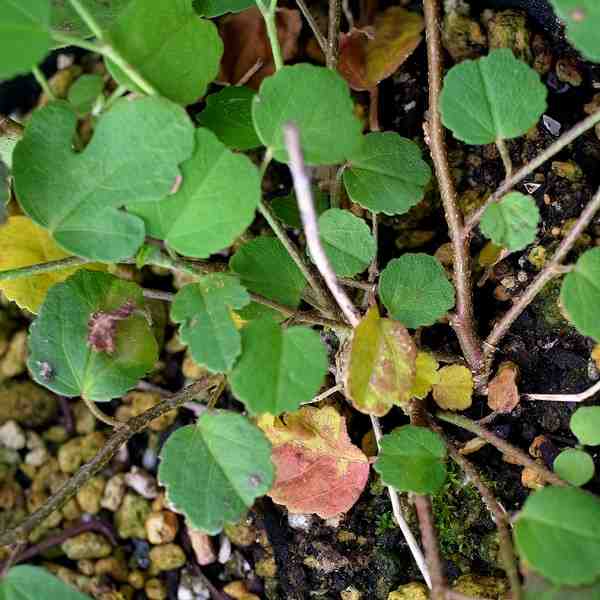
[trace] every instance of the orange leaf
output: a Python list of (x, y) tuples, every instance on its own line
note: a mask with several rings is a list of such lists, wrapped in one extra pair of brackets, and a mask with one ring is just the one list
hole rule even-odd
[(353, 29), (347, 34), (340, 34), (340, 54), (338, 68), (351, 87), (358, 91), (374, 89), (379, 82), (393, 74), (415, 50), (421, 41), (424, 24), (422, 16), (399, 7), (390, 7), (377, 16), (373, 27), (361, 29)]
[(294, 413), (289, 413), (280, 419), (267, 413), (259, 418), (258, 425), (265, 433), (273, 446), (272, 460), (276, 468), (276, 481), (269, 494), (274, 501), (287, 507), (291, 513), (315, 513), (323, 518), (328, 518), (349, 510), (358, 499), (366, 484), (369, 473), (369, 461), (359, 448), (353, 445), (349, 439), (344, 418), (332, 407), (318, 408), (306, 406)]
[(519, 403), (519, 392), (516, 381), (519, 373), (518, 368), (513, 362), (505, 362), (500, 365), (496, 376), (489, 382), (488, 389), (488, 398), (487, 402), (488, 406), (491, 410), (503, 413), (510, 413)]

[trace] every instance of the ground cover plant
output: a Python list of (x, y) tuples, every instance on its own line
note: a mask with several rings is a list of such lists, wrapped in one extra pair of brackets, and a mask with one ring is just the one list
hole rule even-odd
[[(569, 437), (536, 437), (528, 452), (509, 442), (499, 423), (529, 406), (548, 412), (554, 404), (592, 401), (600, 383), (579, 391), (531, 392), (506, 340), (535, 303), (550, 304), (562, 338), (577, 335), (591, 365), (600, 362), (600, 248), (593, 247), (600, 193), (582, 193), (556, 233), (544, 220), (553, 199), (535, 194), (545, 180), (536, 176), (548, 162), (568, 180), (582, 180), (575, 163), (552, 161), (580, 141), (600, 133), (600, 100), (589, 99), (589, 114), (563, 133), (549, 115), (549, 72), (513, 30), (482, 53), (474, 49), (480, 32), (467, 3), (429, 1), (357, 8), (331, 0), (323, 29), (315, 18), (320, 6), (278, 7), (276, 0), (63, 0), (0, 1), (0, 79), (34, 73), (45, 100), (22, 121), (0, 116), (0, 289), (31, 321), (21, 347), (34, 388), (104, 425), (104, 434), (87, 430), (86, 447), (67, 468), (60, 433), (53, 432), (62, 476), (27, 493), (27, 511), (8, 498), (19, 461), (19, 391), (13, 393), (18, 415), (4, 420), (1, 501), (14, 511), (0, 532), (4, 560), (1, 598), (171, 597), (310, 598), (290, 573), (272, 589), (253, 590), (240, 580), (221, 589), (201, 569), (215, 535), (227, 539), (252, 510), (260, 513), (272, 547), (284, 546), (278, 518), (287, 513), (290, 522), (316, 515), (332, 528), (353, 511), (383, 534), (391, 529), (410, 556), (409, 576), (365, 593), (352, 587), (320, 590), (325, 598), (481, 598), (544, 599), (600, 597), (600, 513), (594, 448), (600, 444), (600, 406), (569, 404)], [(148, 493), (147, 478), (122, 476), (120, 501), (135, 506), (145, 525), (131, 538), (150, 536), (152, 564), (118, 578), (113, 562), (95, 571), (112, 550), (110, 544), (98, 554), (74, 551), (68, 540), (115, 537), (94, 515), (113, 504), (107, 491), (123, 448), (153, 430), (157, 487)], [(419, 133), (385, 128), (379, 112), (384, 86), (422, 46), (426, 49), (427, 113)], [(447, 555), (460, 556), (473, 541), (447, 533), (468, 516), (448, 493), (451, 488), (480, 503), (492, 519), (496, 577), (458, 578)], [(600, 14), (593, 0), (551, 0), (571, 46), (590, 64), (600, 60)], [(468, 455), (484, 448), (519, 469), (531, 492), (509, 511), (498, 499), (503, 486)], [(475, 199), (458, 190), (464, 176), (455, 157), (471, 147), (496, 159), (502, 180)], [(168, 590), (168, 575), (189, 561), (164, 523), (184, 521), (196, 573), (210, 596)], [(62, 85), (39, 67), (47, 55), (70, 48), (85, 50), (95, 66)], [(117, 577), (119, 590), (90, 586), (53, 562), (56, 545), (91, 574)], [(421, 211), (443, 232), (413, 229), (410, 243), (389, 244), (389, 234)], [(531, 152), (518, 152), (522, 140), (534, 140), (541, 122), (555, 139)], [(186, 352), (186, 378), (165, 376), (170, 354)], [(47, 463), (30, 457), (18, 476), (34, 482)], [(381, 512), (359, 512), (365, 495), (378, 487)], [(508, 265), (528, 262), (532, 272), (509, 282)], [(95, 485), (105, 496), (95, 510), (84, 498)], [(441, 37), (455, 24), (462, 33), (454, 47)], [(126, 484), (152, 503), (152, 510), (124, 492)], [(276, 555), (269, 561), (283, 574), (290, 555)], [(297, 60), (302, 26), (310, 51)], [(560, 79), (573, 82), (577, 75), (567, 61)], [(135, 393), (152, 394), (153, 402), (135, 404)], [(506, 304), (490, 318), (489, 304), (498, 300)], [(177, 410), (184, 407), (193, 418), (177, 420)], [(121, 514), (118, 536), (129, 524)], [(392, 549), (376, 548), (376, 560)]]

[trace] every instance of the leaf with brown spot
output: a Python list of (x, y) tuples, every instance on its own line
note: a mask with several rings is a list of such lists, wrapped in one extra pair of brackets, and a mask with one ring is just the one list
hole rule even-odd
[(387, 9), (377, 16), (373, 27), (352, 30), (347, 34), (340, 34), (340, 53), (338, 69), (354, 90), (360, 91), (374, 89), (379, 82), (393, 74), (417, 48), (422, 39), (421, 33), (424, 27), (423, 19), (420, 14), (408, 11), (400, 7), (393, 6)]
[[(275, 67), (263, 17), (257, 7), (253, 7), (239, 13), (230, 15), (221, 20), (219, 27), (219, 31), (224, 43), (224, 49), (218, 81), (224, 83), (237, 84), (258, 65), (258, 69), (248, 80), (244, 85), (257, 90), (264, 79), (275, 72)], [(302, 25), (302, 21), (299, 11), (283, 8), (278, 8), (276, 16), (277, 29), (283, 60), (288, 62), (298, 54), (298, 40)]]
[(272, 459), (276, 468), (276, 481), (268, 494), (277, 504), (283, 504), (292, 513), (315, 513), (323, 518), (329, 518), (349, 510), (358, 499), (367, 482), (369, 471), (369, 461), (362, 451), (351, 443), (347, 431), (345, 421), (333, 407), (318, 408), (307, 406), (280, 419), (267, 413), (259, 418), (258, 424), (272, 444)]
[(383, 417), (394, 405), (401, 406), (410, 400), (411, 392), (415, 379), (416, 347), (406, 328), (398, 321), (380, 318), (377, 306), (372, 306), (354, 331), (348, 367), (346, 374), (346, 391), (355, 408), (361, 412)]
[(439, 370), (440, 379), (439, 383), (433, 386), (433, 397), (436, 403), (442, 408), (448, 410), (464, 410), (471, 406), (472, 402), (473, 384), (473, 379), (471, 371), (467, 368), (461, 365), (449, 365)]
[(489, 408), (494, 411), (504, 413), (510, 413), (519, 403), (520, 399), (517, 381), (519, 374), (518, 367), (513, 363), (508, 361), (501, 364), (495, 377), (489, 382), (488, 389), (488, 398), (487, 403)]

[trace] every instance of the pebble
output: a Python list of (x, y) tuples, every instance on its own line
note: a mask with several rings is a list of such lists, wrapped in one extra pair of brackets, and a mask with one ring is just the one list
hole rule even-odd
[(73, 415), (75, 422), (75, 429), (78, 435), (83, 435), (91, 433), (95, 430), (97, 422), (96, 418), (90, 411), (83, 401), (72, 404)]
[(150, 567), (150, 546), (148, 542), (144, 540), (132, 538), (134, 549), (131, 559), (134, 566), (145, 571)]
[(106, 478), (98, 476), (91, 479), (84, 486), (78, 490), (76, 497), (81, 509), (86, 513), (95, 515), (101, 510), (101, 502), (106, 484)]
[(144, 590), (149, 600), (166, 600), (167, 596), (167, 589), (162, 581), (156, 578), (152, 578), (147, 581), (145, 585)]
[(121, 505), (115, 515), (115, 524), (119, 537), (124, 539), (129, 538), (133, 538), (146, 539), (145, 522), (151, 511), (149, 502), (145, 499), (138, 495), (133, 493), (127, 493), (124, 497)]
[(218, 559), (219, 563), (224, 564), (230, 560), (232, 552), (231, 541), (224, 535), (220, 535), (220, 546), (218, 555)]
[(117, 474), (110, 478), (106, 484), (102, 498), (100, 502), (100, 506), (112, 512), (116, 512), (120, 507), (124, 497), (126, 489), (125, 478), (124, 474)]
[(205, 566), (213, 563), (217, 560), (217, 556), (215, 552), (213, 542), (210, 536), (203, 532), (187, 526), (187, 532), (198, 563), (201, 566)]
[(125, 484), (146, 499), (155, 499), (159, 494), (159, 489), (155, 478), (148, 472), (136, 466), (133, 466), (130, 472), (125, 475)]
[(109, 556), (112, 552), (112, 546), (103, 535), (92, 532), (86, 532), (65, 541), (61, 546), (63, 551), (69, 559), (74, 560), (103, 558)]
[(0, 380), (13, 378), (25, 372), (26, 370), (27, 348), (27, 331), (23, 330), (14, 334), (11, 339), (7, 350), (0, 362)]
[(180, 546), (172, 543), (155, 546), (150, 550), (150, 556), (151, 566), (155, 572), (159, 572), (172, 570), (180, 568), (186, 563), (186, 557)]
[[(123, 400), (130, 403), (131, 416), (137, 416), (141, 414), (159, 403), (162, 399), (159, 393), (149, 392), (135, 391), (129, 393)], [(150, 423), (149, 428), (152, 431), (159, 432), (165, 430), (173, 424), (177, 416), (177, 410), (173, 410), (157, 418)]]
[(13, 420), (10, 420), (0, 427), (0, 444), (7, 448), (14, 450), (19, 450), (24, 448), (26, 444), (26, 436), (21, 427)]
[(16, 382), (11, 381), (4, 384), (0, 390), (0, 423), (4, 423), (9, 420), (16, 420), (19, 424), (29, 427), (37, 427), (45, 424), (53, 419), (58, 409), (58, 404), (55, 396), (43, 388), (30, 381)]
[(41, 447), (32, 450), (26, 454), (25, 459), (25, 463), (32, 466), (36, 467), (40, 467), (48, 461), (49, 455), (48, 451), (45, 447)]
[(247, 547), (257, 542), (258, 532), (248, 519), (247, 519), (237, 523), (231, 524), (225, 524), (224, 528), (224, 532), (235, 546), (243, 547)]
[(74, 438), (61, 446), (58, 451), (57, 457), (61, 470), (65, 473), (73, 473), (78, 470), (81, 465), (95, 456), (104, 445), (106, 441), (106, 436), (101, 432), (93, 432), (83, 436)]
[(313, 515), (309, 514), (300, 514), (288, 513), (288, 522), (289, 526), (293, 529), (299, 530), (307, 532), (311, 529), (314, 519)]
[(158, 545), (172, 542), (176, 537), (178, 530), (178, 519), (176, 515), (169, 511), (160, 511), (156, 512), (151, 512), (146, 519), (145, 524), (145, 528), (148, 540), (151, 544)]
[(145, 583), (145, 579), (144, 575), (142, 571), (136, 569), (136, 570), (130, 572), (128, 578), (128, 582), (135, 590), (139, 590), (143, 589)]
[(200, 577), (193, 575), (191, 571), (184, 569), (181, 574), (180, 583), (177, 594), (177, 600), (209, 600), (211, 597), (211, 592), (206, 586), (204, 582)]
[(129, 580), (129, 571), (126, 562), (115, 557), (109, 557), (107, 558), (102, 558), (95, 563), (94, 569), (94, 573), (99, 576), (104, 575), (108, 575), (113, 579), (121, 583), (127, 583)]

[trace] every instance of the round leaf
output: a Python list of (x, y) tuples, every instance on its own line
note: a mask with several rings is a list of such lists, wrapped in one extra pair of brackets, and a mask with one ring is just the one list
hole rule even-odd
[(165, 486), (168, 503), (184, 514), (192, 527), (213, 535), (221, 531), (225, 523), (236, 522), (253, 503), (256, 498), (265, 494), (270, 488), (274, 478), (274, 469), (271, 460), (271, 445), (262, 432), (247, 419), (241, 415), (226, 411), (204, 412), (195, 425), (182, 427), (169, 436), (162, 450), (158, 476), (161, 485)]
[[(204, 95), (207, 87), (217, 76), (224, 45), (213, 22), (198, 18), (192, 6), (192, 0), (154, 0), (150, 3), (145, 0), (133, 0), (119, 15), (109, 33), (111, 43), (134, 68), (165, 97), (184, 105), (193, 103)], [(122, 70), (110, 61), (106, 61), (110, 70), (117, 81), (136, 91), (137, 87)]]
[(375, 255), (376, 249), (375, 241), (367, 224), (360, 218), (345, 210), (337, 209), (331, 209), (326, 211), (320, 216), (318, 221), (320, 238), (325, 252), (336, 274), (342, 277), (350, 277), (364, 271), (369, 265)]
[(195, 362), (206, 366), (211, 372), (224, 372), (230, 370), (241, 351), (240, 335), (233, 320), (231, 309), (241, 308), (249, 303), (250, 299), (245, 289), (230, 275), (212, 274), (204, 277), (198, 282), (184, 286), (176, 295), (171, 308), (171, 316), (174, 321), (181, 323), (179, 335), (182, 341), (190, 346), (191, 353)]
[(595, 469), (593, 459), (587, 452), (576, 449), (565, 449), (554, 459), (553, 467), (558, 476), (576, 486), (584, 485), (590, 481), (594, 475)]
[(93, 138), (82, 152), (75, 153), (72, 147), (77, 121), (76, 115), (66, 103), (56, 102), (34, 112), (23, 137), (14, 150), (13, 172), (17, 197), (23, 209), (35, 222), (49, 230), (60, 245), (74, 254), (97, 260), (114, 261), (134, 255), (144, 239), (145, 229), (141, 219), (119, 209), (126, 202), (156, 202), (170, 191), (179, 173), (178, 165), (192, 154), (194, 141), (192, 125), (184, 110), (164, 99), (153, 97), (133, 101), (121, 100), (99, 120)]
[(423, 198), (425, 187), (431, 179), (431, 170), (421, 156), (421, 151), (415, 143), (392, 132), (372, 133), (365, 136), (359, 149), (350, 156), (350, 167), (344, 171), (343, 179), (346, 190), (353, 201), (376, 213), (382, 212), (388, 215), (404, 214)]
[(27, 565), (20, 565), (11, 568), (0, 582), (0, 598), (6, 600), (91, 600), (89, 596), (83, 594), (43, 568)]
[(439, 382), (433, 386), (433, 397), (436, 403), (442, 408), (448, 410), (464, 410), (472, 405), (472, 396), (474, 384), (471, 371), (467, 367), (460, 365), (449, 365), (439, 370)]
[(254, 129), (251, 112), (252, 102), (256, 92), (246, 87), (232, 86), (225, 87), (217, 93), (209, 95), (206, 99), (206, 107), (198, 116), (197, 120), (198, 124), (211, 130), (228, 147), (239, 150), (249, 150), (260, 146), (261, 142)]
[(292, 308), (297, 308), (300, 302), (301, 295), (306, 283), (302, 274), (279, 240), (271, 237), (261, 237), (244, 244), (234, 255), (230, 261), (231, 270), (239, 275), (242, 284), (249, 290)]
[(51, 288), (37, 318), (30, 328), (28, 367), (38, 383), (59, 394), (71, 397), (82, 396), (93, 401), (106, 401), (123, 394), (136, 384), (154, 365), (158, 357), (158, 349), (145, 308), (142, 290), (136, 284), (122, 280), (106, 273), (80, 270), (65, 281)]
[(600, 304), (600, 247), (585, 252), (577, 261), (572, 271), (565, 276), (561, 288), (560, 300), (570, 319), (580, 333), (600, 341), (600, 321), (597, 317), (597, 308)]
[(595, 0), (550, 0), (557, 16), (566, 24), (568, 40), (589, 59), (596, 62), (600, 62), (600, 40), (598, 36), (598, 30), (600, 23), (600, 4)]
[(536, 571), (554, 583), (573, 585), (589, 584), (600, 576), (600, 501), (595, 497), (579, 489), (570, 487), (548, 487), (535, 492), (529, 496), (516, 522), (514, 529), (515, 540), (520, 556)]
[(306, 163), (312, 165), (336, 164), (342, 162), (357, 150), (361, 142), (361, 123), (354, 113), (354, 109), (347, 84), (340, 75), (332, 70), (307, 64), (300, 64), (292, 66), (285, 66), (263, 81), (258, 94), (254, 99), (252, 112), (256, 131), (263, 144), (269, 148), (276, 160), (288, 162), (283, 136), (283, 125), (292, 121), (299, 128), (303, 153)]
[(310, 400), (317, 394), (327, 372), (328, 365), (327, 352), (317, 332), (305, 327), (294, 327), (283, 330), (276, 322), (268, 318), (262, 318), (248, 324), (242, 331), (242, 354), (230, 377), (231, 388), (236, 397), (241, 400), (252, 414), (267, 413), (278, 415), (284, 412), (297, 410), (301, 404)]
[(493, 241), (496, 245), (505, 247), (512, 252), (523, 249), (534, 241), (540, 220), (540, 214), (534, 199), (518, 192), (510, 192), (501, 201), (489, 205), (482, 217), (480, 226), (482, 233)]
[(600, 407), (582, 407), (577, 409), (571, 418), (570, 423), (571, 430), (577, 437), (581, 444), (595, 446), (600, 445)]
[(47, 0), (0, 0), (0, 54), (2, 58), (0, 62), (0, 80), (12, 78), (17, 75), (26, 73), (39, 63), (51, 49), (52, 39), (50, 32), (50, 6)]
[(525, 63), (515, 58), (509, 49), (492, 50), (488, 56), (475, 60), (466, 60), (455, 66), (446, 75), (440, 102), (440, 108), (444, 125), (452, 131), (455, 137), (469, 144), (488, 144), (500, 139), (509, 139), (522, 135), (535, 125), (546, 108), (547, 91), (536, 72)]
[(181, 166), (183, 182), (174, 194), (161, 198), (157, 202), (129, 205), (129, 211), (143, 217), (149, 234), (164, 240), (173, 249), (185, 255), (195, 257), (206, 257), (227, 247), (252, 223), (261, 194), (258, 170), (246, 156), (233, 153), (207, 129), (200, 128), (196, 130), (196, 148), (193, 156)]
[(454, 288), (448, 280), (444, 269), (439, 261), (434, 257), (423, 253), (415, 254), (410, 253), (389, 262), (381, 275), (379, 286), (381, 300), (391, 315), (409, 328), (431, 325), (445, 314), (454, 306)]
[(446, 478), (446, 447), (439, 435), (426, 428), (409, 425), (405, 425), (382, 437), (379, 455), (375, 463), (374, 468), (380, 475), (384, 483), (402, 492), (413, 492), (419, 494), (434, 494), (440, 490)]

